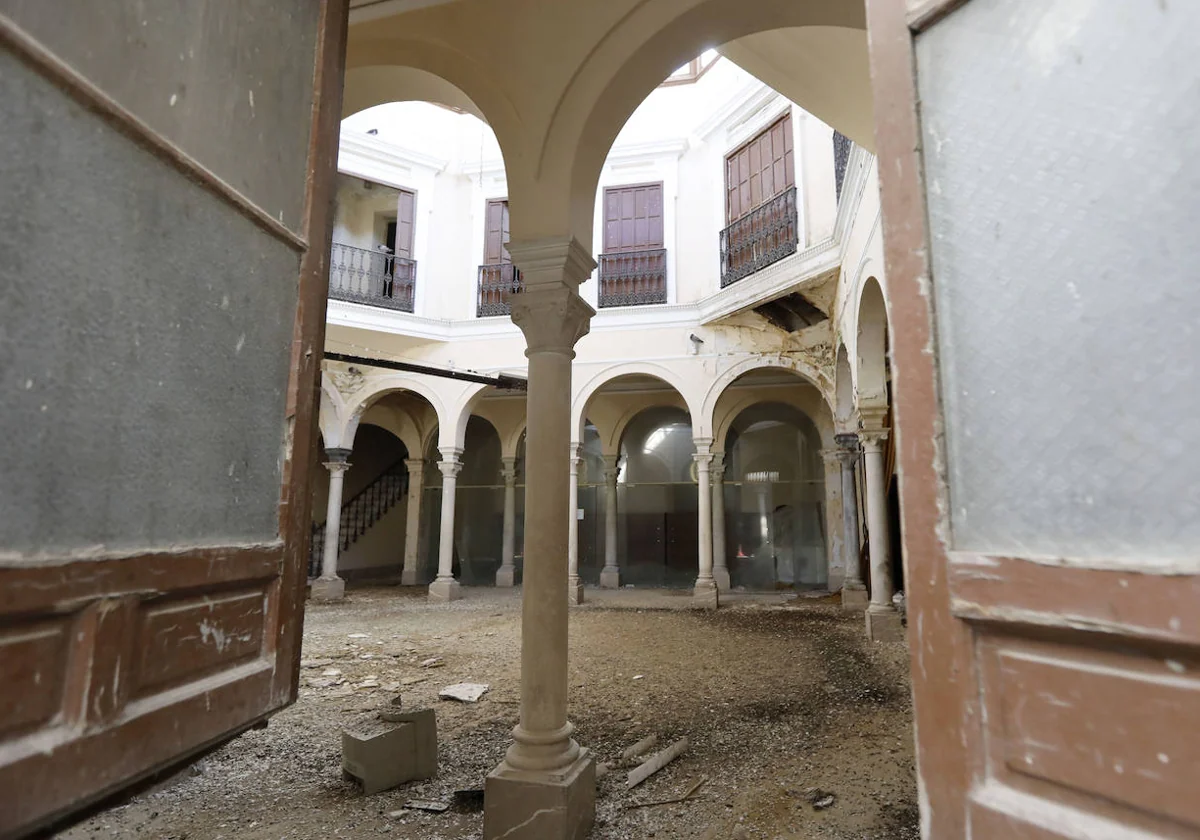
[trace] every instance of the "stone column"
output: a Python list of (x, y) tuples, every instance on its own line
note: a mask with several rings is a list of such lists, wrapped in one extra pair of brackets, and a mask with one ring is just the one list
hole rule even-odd
[(845, 609), (861, 610), (867, 607), (867, 594), (865, 585), (861, 578), (859, 566), (860, 548), (860, 533), (855, 465), (859, 457), (859, 437), (852, 433), (835, 435), (841, 469), (843, 543), (846, 556), (845, 578), (842, 590), (842, 604)]
[(587, 836), (595, 817), (595, 765), (592, 756), (571, 738), (574, 727), (567, 720), (568, 670), (567, 664), (568, 604), (563, 595), (568, 583), (568, 534), (569, 524), (571, 369), (575, 343), (587, 332), (593, 311), (576, 290), (596, 266), (588, 251), (572, 238), (509, 243), (509, 251), (523, 274), (524, 290), (511, 296), (512, 317), (527, 338), (528, 375), (526, 451), (526, 540), (523, 578), (520, 719), (503, 762), (486, 778), (483, 840), (565, 840)]
[(344, 596), (345, 582), (337, 574), (337, 565), (340, 542), (340, 524), (343, 490), (344, 474), (350, 465), (348, 461), (351, 449), (331, 448), (326, 450), (328, 460), (325, 464), (330, 476), (322, 568), (322, 574), (312, 583), (311, 596), (314, 600), (338, 600)]
[(712, 493), (710, 479), (710, 468), (711, 454), (709, 448), (711, 442), (706, 439), (695, 439), (696, 452), (694, 457), (697, 467), (698, 491), (698, 540), (699, 546), (698, 575), (694, 588), (694, 605), (709, 609), (716, 609), (720, 603), (718, 589), (713, 573), (712, 504)]
[(409, 482), (406, 520), (406, 533), (403, 568), (401, 580), (402, 585), (409, 586), (418, 585), (420, 581), (419, 558), (420, 516), (424, 485), (423, 479), (425, 462), (420, 459), (410, 459), (405, 461), (408, 472)]
[(515, 489), (517, 473), (515, 457), (503, 457), (502, 462), (502, 473), (505, 484), (502, 549), (502, 565), (497, 571), (495, 583), (497, 587), (513, 587), (516, 581), (515, 556)]
[(581, 463), (580, 446), (572, 443), (569, 447), (569, 469), (570, 473), (568, 535), (568, 577), (567, 596), (569, 605), (578, 605), (583, 603), (584, 599), (583, 585), (578, 573), (578, 491), (579, 469)]
[(866, 625), (868, 637), (873, 640), (897, 640), (903, 638), (903, 630), (899, 614), (892, 602), (893, 586), (891, 575), (890, 537), (888, 523), (886, 479), (884, 475), (883, 443), (889, 433), (886, 428), (861, 431), (865, 465), (871, 583), (870, 602), (866, 612)]
[(726, 542), (726, 529), (723, 481), (725, 466), (723, 452), (713, 453), (711, 470), (712, 496), (713, 576), (719, 592), (729, 592), (731, 587), (730, 575), (727, 563)]
[(453, 576), (452, 566), (455, 523), (456, 479), (462, 468), (461, 458), (462, 450), (452, 447), (440, 447), (443, 460), (437, 464), (443, 476), (439, 548), (439, 560), (437, 576), (429, 586), (428, 595), (429, 600), (436, 603), (453, 601), (462, 598), (461, 585)]
[(619, 455), (605, 455), (604, 459), (605, 497), (605, 563), (600, 574), (600, 587), (605, 588), (620, 588), (620, 573), (617, 552), (618, 526), (618, 490), (617, 481), (619, 474)]

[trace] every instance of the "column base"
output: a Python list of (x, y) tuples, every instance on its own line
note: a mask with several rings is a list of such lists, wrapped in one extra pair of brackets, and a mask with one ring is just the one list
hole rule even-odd
[(577, 606), (584, 603), (584, 587), (582, 581), (577, 578), (573, 581), (569, 581), (568, 586), (568, 601), (569, 605)]
[(463, 598), (461, 583), (454, 579), (448, 580), (436, 579), (428, 587), (428, 599), (430, 603), (446, 603)]
[(502, 565), (496, 572), (495, 583), (496, 587), (512, 587), (516, 585), (516, 566), (506, 566)]
[(313, 600), (322, 601), (331, 601), (343, 599), (345, 591), (345, 581), (338, 576), (328, 577), (321, 576), (312, 582), (310, 596)]
[(693, 606), (697, 608), (716, 610), (719, 606), (719, 593), (718, 588), (715, 582), (711, 580), (702, 582), (698, 580), (694, 586), (693, 595)]
[(906, 636), (899, 612), (889, 607), (877, 608), (873, 606), (865, 611), (867, 638), (872, 641), (884, 641), (889, 642), (904, 641)]
[(420, 584), (419, 572), (416, 568), (405, 568), (402, 570), (401, 581), (401, 585), (406, 586), (415, 586)]
[(484, 840), (573, 840), (587, 836), (594, 822), (596, 792), (595, 763), (589, 750), (582, 749), (578, 758), (564, 770), (552, 773), (513, 770), (504, 761), (488, 775), (485, 784)]
[(599, 584), (600, 588), (616, 589), (620, 589), (620, 572), (619, 567), (603, 567), (600, 573)]
[(724, 566), (714, 566), (713, 573), (713, 577), (719, 592), (729, 592), (731, 589), (731, 582), (728, 567)]
[(861, 611), (866, 609), (869, 603), (868, 593), (865, 588), (860, 585), (856, 586), (843, 585), (841, 592), (841, 602), (843, 609), (857, 611)]

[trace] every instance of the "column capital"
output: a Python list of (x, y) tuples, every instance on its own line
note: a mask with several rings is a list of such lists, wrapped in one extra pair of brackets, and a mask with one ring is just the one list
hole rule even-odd
[(506, 484), (514, 484), (517, 476), (517, 458), (514, 456), (504, 456), (502, 459), (502, 465), (501, 472)]
[(513, 260), (522, 273), (525, 289), (565, 284), (574, 289), (587, 280), (597, 265), (590, 251), (573, 236), (562, 236), (528, 240), (514, 240), (507, 243), (507, 249)]
[(706, 465), (710, 461), (712, 454), (710, 449), (712, 442), (712, 438), (702, 437), (693, 437), (693, 443), (696, 451), (693, 456), (697, 463), (703, 461)]
[(619, 462), (620, 458), (620, 454), (606, 454), (602, 456), (604, 465), (606, 470), (614, 470), (618, 469)]
[(455, 447), (441, 447), (439, 450), (442, 456), (442, 460), (438, 462), (438, 467), (445, 478), (455, 478), (461, 472), (463, 465), (461, 458), (462, 450)]
[(882, 448), (883, 442), (889, 435), (891, 429), (883, 428), (873, 428), (860, 430), (859, 436), (862, 441), (863, 450), (867, 452), (877, 452)]
[(619, 467), (620, 455), (603, 455), (603, 461), (604, 465), (603, 474), (607, 484), (615, 485), (619, 476), (620, 471)]
[(419, 473), (423, 472), (426, 463), (424, 459), (405, 459), (404, 464), (405, 462), (406, 467), (410, 473)]
[(570, 468), (570, 472), (572, 476), (578, 475), (580, 465), (582, 461), (581, 455), (582, 445), (571, 442), (568, 449), (568, 460)]
[(712, 460), (710, 470), (712, 474), (713, 480), (718, 482), (723, 479), (725, 468), (725, 453), (722, 451), (714, 451), (712, 454)]
[(564, 282), (554, 285), (528, 286), (523, 290), (510, 296), (511, 316), (513, 321), (523, 332), (527, 345), (526, 355), (537, 353), (558, 353), (574, 357), (574, 345), (590, 330), (590, 319), (596, 312), (578, 293), (574, 287)]
[(346, 470), (350, 465), (348, 458), (351, 454), (351, 450), (346, 448), (327, 448), (325, 454), (327, 459), (324, 465), (332, 472), (338, 472)]

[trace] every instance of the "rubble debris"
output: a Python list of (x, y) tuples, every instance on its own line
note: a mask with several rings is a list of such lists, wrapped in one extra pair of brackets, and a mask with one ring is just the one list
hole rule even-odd
[(428, 668), (441, 667), (445, 665), (444, 660), (440, 657), (431, 657), (421, 662), (420, 665), (423, 668)]
[(707, 780), (707, 776), (701, 776), (684, 794), (671, 798), (646, 802), (633, 803), (626, 806), (627, 809), (633, 809), (647, 807), (653, 807), (665, 805), (681, 803), (691, 798)]
[(485, 795), (484, 788), (456, 789), (453, 794), (453, 803), (456, 808), (471, 812), (475, 812), (482, 811), (484, 807)]
[(323, 671), (321, 675), (325, 677), (337, 677), (342, 676), (342, 671), (336, 668), (328, 668)]
[(428, 680), (430, 678), (423, 676), (418, 677), (405, 677), (400, 680), (400, 684), (402, 687), (414, 685)]
[(824, 810), (832, 806), (836, 800), (836, 795), (830, 792), (824, 791), (818, 788), (809, 788), (806, 792), (807, 799), (815, 811), (819, 811)]
[(489, 684), (459, 683), (440, 689), (438, 696), (442, 699), (450, 699), (468, 703), (476, 703), (489, 689)]
[(436, 813), (442, 813), (450, 809), (450, 804), (431, 800), (418, 800), (414, 799), (406, 802), (403, 807), (412, 810), (418, 810)]
[(310, 669), (329, 666), (333, 663), (333, 659), (319, 658), (313, 659), (303, 659), (300, 664), (301, 668)]
[(658, 741), (658, 737), (655, 733), (645, 737), (633, 745), (624, 750), (621, 756), (622, 762), (628, 762), (644, 754), (654, 747)]
[(353, 633), (348, 635), (348, 638), (353, 639), (361, 639), (368, 638), (370, 634), (362, 633)]
[(689, 739), (685, 736), (670, 746), (652, 756), (636, 768), (629, 772), (627, 779), (627, 789), (631, 789), (644, 781), (680, 756), (689, 747)]

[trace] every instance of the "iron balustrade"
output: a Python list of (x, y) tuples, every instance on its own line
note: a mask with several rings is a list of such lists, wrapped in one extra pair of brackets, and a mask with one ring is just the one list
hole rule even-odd
[(341, 243), (333, 242), (331, 251), (329, 298), (382, 307), (410, 313), (414, 311), (414, 296), (417, 261), (380, 251), (364, 249)]
[(512, 264), (488, 264), (479, 266), (478, 280), (477, 317), (507, 315), (511, 313), (509, 297), (512, 293), (521, 291), (523, 287), (521, 272)]
[[(406, 495), (408, 487), (408, 474), (402, 458), (391, 465), (373, 481), (343, 505), (341, 509), (339, 528), (339, 551), (346, 551), (377, 521)], [(320, 576), (323, 562), (326, 524), (312, 523), (309, 559), (309, 577)]]
[(599, 293), (598, 303), (601, 308), (667, 303), (666, 249), (657, 249), (604, 254), (600, 254)]
[(792, 187), (729, 225), (720, 235), (721, 269), (721, 286), (725, 287), (746, 277), (777, 261), (798, 252), (798, 230), (797, 188)]

